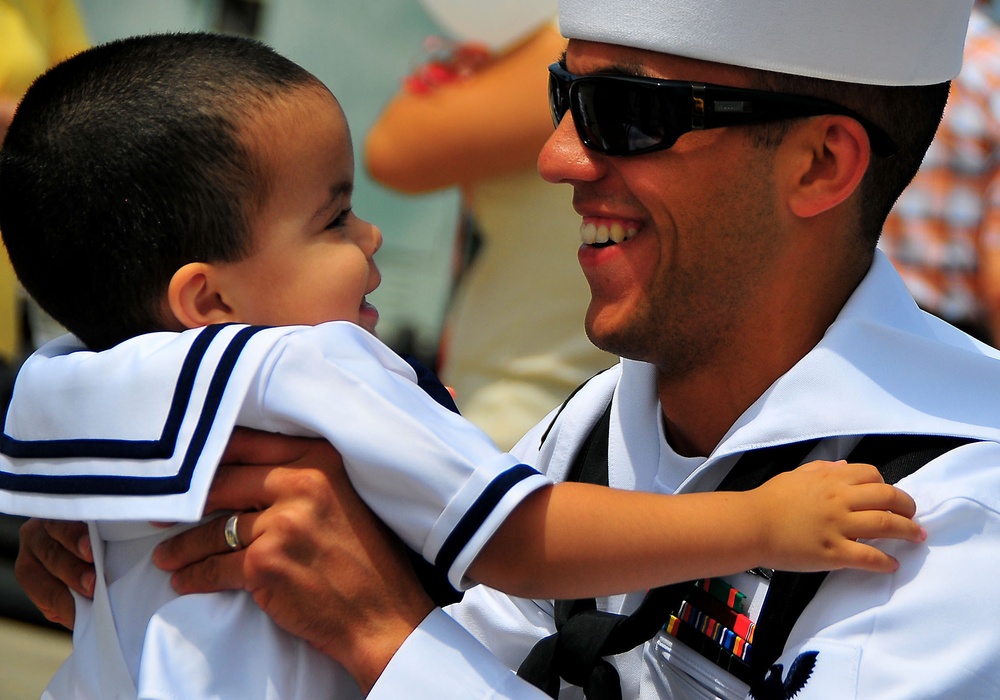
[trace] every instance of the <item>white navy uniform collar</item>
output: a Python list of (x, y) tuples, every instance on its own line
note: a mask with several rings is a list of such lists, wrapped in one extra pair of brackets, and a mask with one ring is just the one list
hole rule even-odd
[(871, 269), (816, 347), (779, 379), (743, 414), (713, 453), (713, 458), (788, 441), (846, 435), (891, 434), (949, 435), (1000, 440), (1000, 421), (989, 421), (1000, 415), (999, 353), (918, 308), (886, 256), (878, 251)]

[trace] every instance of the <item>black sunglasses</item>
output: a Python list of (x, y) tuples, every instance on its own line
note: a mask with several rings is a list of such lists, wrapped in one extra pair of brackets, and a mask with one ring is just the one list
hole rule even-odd
[(613, 156), (637, 155), (670, 148), (681, 135), (690, 131), (760, 123), (780, 120), (831, 114), (849, 116), (866, 128), (873, 152), (884, 157), (892, 156), (897, 150), (896, 144), (884, 131), (860, 115), (833, 102), (802, 96), (723, 86), (634, 76), (597, 74), (578, 76), (569, 72), (558, 62), (549, 66), (549, 101), (554, 124), (558, 127), (567, 110), (571, 110), (577, 132), (585, 146), (600, 153)]

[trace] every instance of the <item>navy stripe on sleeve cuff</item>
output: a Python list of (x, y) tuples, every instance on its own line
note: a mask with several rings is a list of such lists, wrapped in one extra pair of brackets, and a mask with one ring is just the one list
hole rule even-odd
[(443, 571), (448, 571), (462, 550), (483, 524), (501, 500), (515, 485), (532, 476), (540, 473), (529, 465), (519, 464), (498, 475), (487, 487), (472, 506), (459, 521), (440, 549), (434, 565)]

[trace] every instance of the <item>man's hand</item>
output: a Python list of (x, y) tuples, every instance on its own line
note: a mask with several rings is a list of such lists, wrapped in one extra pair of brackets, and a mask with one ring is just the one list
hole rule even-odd
[(27, 595), (48, 620), (72, 628), (75, 622), (75, 605), (69, 589), (92, 598), (95, 581), (95, 573), (87, 528), (84, 523), (35, 519), (30, 519), (21, 527), (18, 556), (15, 565), (15, 576)]
[(360, 500), (349, 483), (339, 456), (326, 442), (242, 431), (235, 433), (215, 480), (206, 510), (239, 511), (238, 535), (245, 548), (232, 553), (225, 544), (224, 516), (164, 542), (153, 555), (157, 566), (173, 572), (173, 586), (182, 593), (244, 588), (279, 626), (306, 640), (322, 652), (341, 662), (367, 692), (397, 649), (433, 606), (413, 576), (402, 547)]

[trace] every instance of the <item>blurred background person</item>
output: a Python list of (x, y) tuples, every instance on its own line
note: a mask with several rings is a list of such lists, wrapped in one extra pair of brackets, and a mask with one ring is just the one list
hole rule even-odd
[(581, 323), (590, 295), (572, 251), (579, 243), (580, 218), (572, 209), (572, 189), (550, 187), (536, 173), (538, 151), (553, 129), (546, 98), (547, 66), (558, 58), (566, 45), (555, 22), (556, 1), (517, 0), (500, 3), (464, 0), (420, 0), (450, 37), (427, 40), (428, 60), (410, 74), (367, 134), (364, 157), (371, 177), (395, 191), (416, 194), (459, 186), (465, 213), (459, 222), (457, 287), (443, 330), (439, 368), (443, 381), (452, 388), (463, 414), (484, 429), (501, 448), (508, 448), (583, 381), (616, 361), (595, 348), (586, 337)]
[(900, 197), (883, 230), (880, 247), (888, 254), (920, 306), (993, 346), (1000, 340), (1000, 29), (989, 13), (995, 11), (988, 2), (980, 2), (972, 12), (961, 74), (954, 80), (942, 123), (915, 179)]

